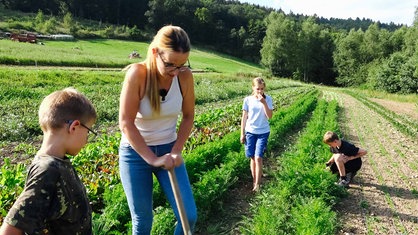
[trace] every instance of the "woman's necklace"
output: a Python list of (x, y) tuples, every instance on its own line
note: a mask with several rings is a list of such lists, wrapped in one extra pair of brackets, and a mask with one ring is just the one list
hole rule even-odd
[[(165, 102), (166, 95), (167, 97), (169, 87), (171, 86), (172, 78), (170, 80), (168, 79), (160, 78), (159, 81), (159, 87), (168, 87), (168, 89), (164, 88), (159, 89), (159, 94), (161, 97), (163, 102), (164, 100)], [(168, 84), (168, 86), (163, 86), (167, 84)], [(164, 84), (162, 84), (163, 82), (164, 80)]]

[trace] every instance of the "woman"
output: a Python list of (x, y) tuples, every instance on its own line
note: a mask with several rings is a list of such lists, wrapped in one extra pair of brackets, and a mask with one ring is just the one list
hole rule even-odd
[[(132, 234), (150, 234), (152, 226), (153, 212), (152, 198), (153, 180), (153, 173), (156, 177), (172, 207), (178, 221), (174, 234), (183, 234), (182, 228), (174, 196), (167, 171), (174, 168), (178, 181), (190, 227), (192, 230), (197, 220), (197, 211), (187, 173), (182, 156), (182, 150), (192, 128), (194, 119), (194, 100), (195, 102), (193, 75), (187, 64), (190, 50), (190, 41), (186, 32), (179, 27), (169, 25), (160, 29), (149, 46), (145, 61), (128, 66), (120, 98), (119, 124), (122, 134), (121, 144), (119, 149), (120, 161), (119, 159), (121, 179), (127, 197), (132, 219)], [(178, 133), (176, 131), (176, 124), (180, 113), (182, 113)]]
[(269, 96), (264, 94), (265, 84), (264, 80), (259, 77), (253, 79), (252, 84), (252, 95), (244, 98), (241, 125), (241, 132), (240, 141), (245, 144), (245, 148), (246, 156), (251, 159), (250, 162), (250, 167), (253, 179), (253, 191), (258, 191), (260, 186), (262, 174), (263, 160), (264, 150), (265, 150), (270, 132), (269, 120), (272, 116), (273, 104), (272, 98)]

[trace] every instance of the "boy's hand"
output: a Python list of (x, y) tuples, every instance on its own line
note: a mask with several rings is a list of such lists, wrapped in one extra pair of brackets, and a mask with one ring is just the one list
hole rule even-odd
[(351, 160), (349, 156), (343, 155), (343, 162), (344, 164)]

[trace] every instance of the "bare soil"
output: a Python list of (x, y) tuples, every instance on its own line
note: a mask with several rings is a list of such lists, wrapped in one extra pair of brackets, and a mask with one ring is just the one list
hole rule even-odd
[(399, 102), (388, 100), (373, 98), (370, 99), (370, 100), (381, 105), (387, 109), (401, 115), (407, 116), (416, 120), (418, 120), (418, 107), (417, 105), (413, 103)]
[[(344, 235), (359, 234), (418, 234), (418, 151), (417, 140), (404, 135), (396, 129), (378, 114), (368, 108), (352, 97), (344, 94), (339, 94), (341, 107), (340, 128), (345, 134), (344, 138), (363, 148), (368, 150), (368, 154), (363, 158), (363, 166), (354, 180), (354, 182), (348, 190), (349, 194), (337, 207), (340, 218), (341, 228), (338, 234)], [(411, 115), (416, 117), (411, 108), (413, 104), (379, 100), (378, 102), (399, 114)]]

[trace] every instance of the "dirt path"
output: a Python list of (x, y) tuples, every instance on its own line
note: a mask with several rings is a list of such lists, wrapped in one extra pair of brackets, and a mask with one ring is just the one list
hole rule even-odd
[(354, 184), (348, 189), (349, 195), (336, 207), (341, 216), (340, 220), (342, 227), (338, 234), (344, 235), (359, 234), (412, 234), (418, 234), (418, 141), (402, 134), (378, 114), (368, 108), (352, 97), (338, 92), (328, 92), (327, 96), (338, 97), (337, 99), (341, 105), (340, 128), (345, 135), (344, 138), (369, 151), (363, 159), (363, 166), (359, 173), (354, 180)]

